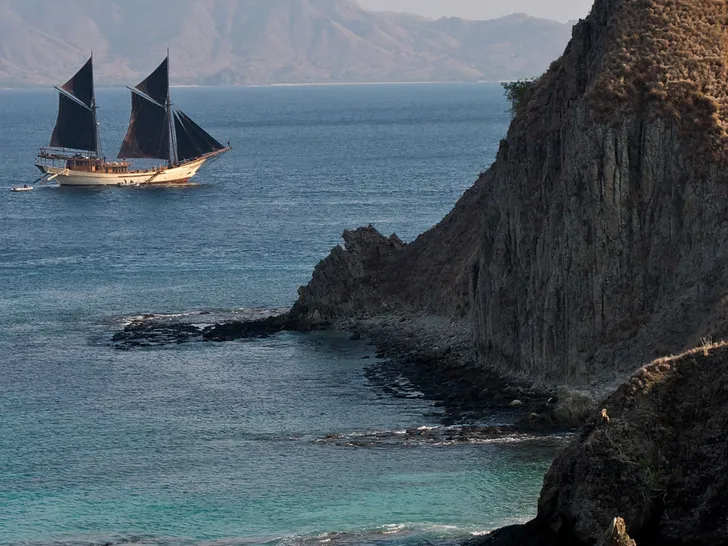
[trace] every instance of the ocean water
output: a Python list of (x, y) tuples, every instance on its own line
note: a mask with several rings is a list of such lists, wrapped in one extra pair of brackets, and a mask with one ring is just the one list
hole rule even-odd
[[(331, 433), (356, 438), (359, 434), (438, 425), (437, 409), (426, 400), (392, 398), (368, 383), (363, 371), (374, 359), (372, 347), (336, 334), (283, 334), (263, 340), (221, 344), (194, 343), (128, 351), (114, 350), (109, 339), (131, 317), (145, 313), (237, 313), (290, 306), (315, 265), (339, 241), (342, 230), (368, 224), (410, 240), (439, 220), (493, 159), (510, 120), (500, 87), (492, 85), (377, 85), (373, 86), (173, 89), (174, 102), (220, 140), (233, 142), (234, 150), (206, 168), (190, 187), (70, 189), (50, 185), (19, 195), (6, 188), (35, 180), (34, 153), (48, 141), (55, 117), (56, 99), (53, 90), (0, 91), (0, 544), (36, 544), (130, 542), (149, 544), (405, 544), (449, 542), (532, 516), (543, 475), (560, 442), (522, 438), (480, 444), (442, 445), (395, 442), (373, 446), (335, 445), (321, 440)], [(125, 89), (98, 90), (104, 148), (111, 157), (120, 144), (130, 113)]]

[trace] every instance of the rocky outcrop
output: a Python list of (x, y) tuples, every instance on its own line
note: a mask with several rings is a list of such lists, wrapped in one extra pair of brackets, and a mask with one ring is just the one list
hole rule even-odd
[[(494, 163), (443, 222), (376, 268), (376, 296), (353, 285), (343, 301), (384, 301), (400, 310), (469, 317), (479, 367), (538, 384), (582, 387), (589, 392), (607, 392), (629, 377), (593, 414), (582, 434), (555, 462), (545, 479), (536, 520), (525, 526), (508, 528), (480, 540), (480, 544), (586, 545), (609, 544), (652, 546), (728, 544), (728, 347), (710, 339), (728, 337), (728, 23), (728, 3), (711, 0), (597, 0), (590, 15), (576, 25), (567, 51), (526, 93)], [(352, 311), (351, 305), (326, 309), (341, 318)], [(355, 307), (354, 317), (383, 307)], [(309, 313), (326, 302), (306, 299)], [(660, 357), (694, 348), (676, 357)]]
[(404, 243), (394, 234), (388, 238), (384, 237), (374, 227), (370, 226), (352, 231), (345, 231), (343, 235), (345, 247), (337, 246), (328, 257), (319, 263), (314, 272), (312, 281), (306, 286), (299, 289), (299, 297), (292, 310), (293, 315), (304, 317), (313, 322), (330, 321), (343, 316), (352, 316), (363, 313), (374, 313), (381, 312), (393, 305), (391, 295), (386, 287), (387, 273), (405, 247)]
[(612, 523), (596, 546), (636, 546), (635, 541), (630, 538), (627, 532), (626, 524), (623, 518), (614, 518)]
[(314, 330), (314, 325), (307, 323), (301, 323), (284, 310), (242, 309), (233, 311), (219, 311), (215, 312), (203, 311), (184, 314), (159, 315), (149, 314), (134, 318), (112, 336), (111, 341), (113, 347), (120, 350), (128, 350), (202, 341), (220, 342), (247, 339), (265, 338), (287, 330)]
[(440, 223), (408, 245), (404, 245), (396, 235), (386, 238), (371, 226), (344, 233), (345, 248), (338, 246), (316, 268), (309, 284), (299, 290), (299, 297), (292, 312), (303, 320), (337, 320), (392, 311), (426, 312), (431, 315), (453, 318), (469, 318), (470, 304), (470, 266), (477, 253), (487, 199), (484, 189), (489, 184), (489, 174), (481, 177), (472, 188), (467, 191), (454, 208)]
[(527, 544), (538, 546), (608, 546), (704, 546), (728, 544), (728, 370), (728, 343), (702, 346), (677, 356), (662, 358), (642, 368), (603, 402), (603, 409), (595, 413), (579, 437), (558, 457), (545, 477), (536, 519), (526, 525), (507, 528), (472, 542), (470, 546), (505, 546)]
[(595, 543), (616, 515), (623, 517), (630, 534), (639, 545), (704, 545), (728, 543), (728, 396), (728, 348), (723, 345), (700, 348), (679, 356), (658, 360), (642, 369), (604, 402), (608, 421), (600, 414), (591, 421), (577, 442), (571, 445), (556, 461), (546, 476), (540, 501), (538, 521), (556, 534), (575, 539), (584, 544)]

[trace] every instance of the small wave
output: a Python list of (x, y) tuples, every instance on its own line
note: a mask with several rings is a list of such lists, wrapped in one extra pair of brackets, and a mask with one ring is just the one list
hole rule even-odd
[(199, 326), (208, 326), (217, 323), (239, 320), (255, 320), (285, 313), (288, 308), (235, 308), (231, 309), (198, 309), (182, 312), (170, 313), (158, 312), (140, 313), (110, 317), (106, 322), (113, 327), (122, 328), (135, 323), (192, 323), (191, 319), (199, 319), (193, 324)]
[(397, 523), (384, 525), (373, 529), (347, 532), (336, 532), (304, 536), (293, 536), (277, 539), (266, 543), (266, 546), (317, 546), (323, 544), (337, 546), (363, 546), (418, 545), (422, 544), (447, 546), (459, 544), (461, 540), (474, 536), (474, 532), (486, 532), (479, 529), (471, 529), (450, 525), (431, 523)]
[(249, 546), (413, 546), (423, 544), (431, 546), (454, 546), (464, 539), (482, 534), (488, 534), (486, 530), (433, 523), (394, 523), (372, 528), (338, 532), (330, 532), (280, 536), (276, 537), (236, 537), (202, 540), (196, 539), (146, 535), (114, 535), (110, 536), (90, 535), (71, 536), (51, 541), (21, 541), (13, 543), (18, 546)]
[(471, 425), (431, 426), (427, 425), (402, 430), (366, 431), (357, 431), (345, 433), (331, 433), (325, 436), (313, 439), (314, 443), (340, 447), (367, 448), (390, 447), (414, 447), (425, 446), (444, 447), (468, 444), (474, 445), (481, 444), (519, 444), (544, 441), (563, 443), (571, 436), (567, 435), (549, 435), (529, 434), (520, 432), (511, 426), (477, 426)]

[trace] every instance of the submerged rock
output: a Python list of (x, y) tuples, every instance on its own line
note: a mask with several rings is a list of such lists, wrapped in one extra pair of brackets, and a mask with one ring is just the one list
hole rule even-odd
[(376, 431), (348, 434), (334, 433), (315, 440), (316, 443), (325, 444), (341, 447), (375, 448), (388, 446), (413, 447), (428, 445), (442, 447), (465, 444), (474, 444), (496, 442), (500, 441), (539, 442), (560, 447), (566, 441), (566, 437), (527, 435), (518, 432), (516, 428), (511, 426), (425, 426), (396, 431)]
[(204, 341), (231, 341), (239, 339), (260, 338), (264, 338), (276, 333), (286, 330), (296, 330), (296, 325), (290, 318), (288, 314), (282, 314), (255, 320), (243, 321), (232, 321), (214, 325), (209, 327), (204, 330), (203, 337)]
[(112, 336), (112, 342), (116, 348), (124, 350), (198, 341), (230, 341), (238, 339), (264, 338), (284, 330), (297, 330), (302, 326), (287, 313), (274, 310), (250, 309), (250, 310), (224, 311), (213, 313), (209, 311), (197, 311), (181, 314), (147, 314), (135, 318), (121, 330)]
[(121, 331), (113, 335), (112, 342), (116, 348), (126, 350), (134, 348), (151, 347), (175, 343), (181, 343), (202, 339), (202, 329), (194, 325), (185, 323), (173, 323), (157, 319), (156, 315), (146, 315), (140, 320), (135, 321), (128, 325)]

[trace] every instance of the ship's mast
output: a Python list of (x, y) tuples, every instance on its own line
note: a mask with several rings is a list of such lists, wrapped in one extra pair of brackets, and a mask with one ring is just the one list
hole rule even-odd
[(167, 52), (167, 72), (168, 92), (165, 106), (168, 124), (169, 139), (170, 145), (170, 165), (176, 165), (178, 162), (176, 135), (174, 128), (174, 122), (172, 109), (171, 94), (169, 88), (169, 58), (170, 56), (168, 47)]
[[(100, 135), (100, 130), (99, 125), (97, 119), (97, 106), (95, 96), (95, 82), (92, 81), (92, 97), (91, 106), (93, 122), (93, 125), (95, 133), (95, 153), (97, 158), (102, 157), (102, 147)], [(93, 66), (93, 51), (92, 49), (91, 54), (92, 68)]]

